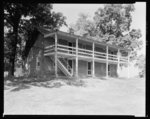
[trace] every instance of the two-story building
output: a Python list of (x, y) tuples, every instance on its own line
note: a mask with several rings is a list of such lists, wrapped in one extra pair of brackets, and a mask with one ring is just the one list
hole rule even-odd
[(117, 71), (122, 64), (128, 65), (129, 60), (128, 59), (129, 50), (127, 49), (112, 45), (101, 42), (100, 41), (99, 39), (90, 38), (78, 36), (73, 34), (60, 31), (51, 31), (43, 28), (39, 28), (36, 35), (37, 35), (34, 40), (34, 42), (30, 47), (27, 54), (27, 62), (29, 69), (29, 75), (38, 75), (52, 77), (64, 77), (69, 78), (96, 77), (118, 77), (118, 71)]

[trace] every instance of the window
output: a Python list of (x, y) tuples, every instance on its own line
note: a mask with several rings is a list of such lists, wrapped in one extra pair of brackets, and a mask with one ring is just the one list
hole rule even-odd
[(40, 62), (37, 62), (37, 66), (40, 66)]
[(111, 75), (110, 65), (108, 65), (108, 75)]
[[(68, 42), (68, 46), (71, 47), (73, 47), (73, 43), (72, 42)], [(72, 50), (74, 49), (70, 48), (69, 49), (69, 53), (72, 54)]]
[(108, 65), (108, 72), (110, 72), (110, 65)]
[(39, 57), (37, 57), (36, 60), (36, 70), (39, 70), (40, 68), (40, 64)]
[(84, 44), (79, 43), (79, 48), (84, 49), (86, 49), (86, 45)]
[(111, 52), (112, 56), (114, 53), (112, 50)]
[(85, 49), (86, 49), (86, 45), (83, 44), (82, 48)]
[(91, 75), (91, 62), (88, 62), (88, 75)]

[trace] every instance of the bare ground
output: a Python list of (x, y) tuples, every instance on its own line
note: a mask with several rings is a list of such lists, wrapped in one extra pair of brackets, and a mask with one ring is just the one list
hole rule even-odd
[(84, 114), (85, 115), (126, 115), (145, 116), (145, 79), (109, 79), (105, 80), (88, 78), (90, 79), (85, 79), (84, 78), (82, 82), (76, 83), (80, 85), (78, 85), (71, 83), (66, 80), (60, 80), (41, 82), (19, 83), (5, 82), (4, 89), (4, 115), (7, 114), (47, 114), (51, 115), (55, 114), (80, 115)]

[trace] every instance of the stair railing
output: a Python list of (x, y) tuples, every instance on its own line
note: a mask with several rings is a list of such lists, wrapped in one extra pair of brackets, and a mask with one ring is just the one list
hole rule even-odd
[(71, 68), (71, 67), (65, 59), (66, 58), (60, 58), (60, 60), (65, 66), (71, 74), (72, 76), (73, 74), (73, 68)]

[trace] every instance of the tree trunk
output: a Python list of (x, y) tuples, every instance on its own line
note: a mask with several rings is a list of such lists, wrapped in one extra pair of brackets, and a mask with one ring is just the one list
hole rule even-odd
[(13, 27), (14, 37), (15, 38), (11, 40), (13, 40), (12, 43), (12, 49), (13, 47), (12, 51), (13, 49), (12, 55), (10, 61), (10, 65), (11, 63), (9, 74), (10, 76), (14, 76), (15, 66), (16, 50), (17, 49), (18, 35), (18, 31), (19, 19), (21, 18), (17, 19)]

